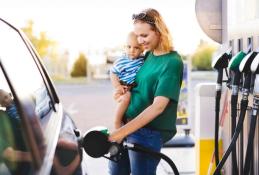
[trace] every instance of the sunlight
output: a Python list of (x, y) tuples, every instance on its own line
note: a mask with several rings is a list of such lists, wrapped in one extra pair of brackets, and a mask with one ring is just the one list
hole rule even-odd
[[(80, 52), (86, 52), (90, 49), (101, 52), (105, 48), (113, 48), (124, 44), (126, 34), (132, 29), (131, 14), (138, 12), (142, 9), (151, 7), (158, 9), (166, 22), (171, 32), (176, 50), (183, 54), (190, 54), (194, 52), (201, 39), (205, 40), (209, 40), (201, 30), (197, 23), (195, 13), (194, 0), (163, 0), (163, 2), (154, 0), (147, 1), (143, 0), (135, 0), (127, 1), (111, 0), (107, 1), (105, 0), (87, 1), (79, 0), (75, 2), (71, 0), (65, 1), (58, 0), (54, 1), (47, 0), (43, 1), (39, 0), (26, 0), (22, 3), (18, 0), (9, 0), (11, 1), (1, 3), (0, 12), (0, 17), (6, 18), (18, 27), (23, 27), (30, 18), (34, 21), (35, 29), (35, 33), (45, 31), (50, 38), (57, 41), (62, 49), (66, 49), (70, 52), (70, 57), (73, 58)], [(101, 57), (89, 57), (91, 63), (97, 64), (101, 62)]]

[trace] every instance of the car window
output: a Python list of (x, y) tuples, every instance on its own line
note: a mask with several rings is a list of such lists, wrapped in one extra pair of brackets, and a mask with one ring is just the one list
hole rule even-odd
[(1, 30), (0, 35), (1, 40), (0, 41), (0, 45), (1, 51), (0, 56), (3, 63), (6, 69), (8, 75), (18, 95), (22, 98), (27, 98), (29, 97), (35, 100), (36, 105), (35, 110), (38, 115), (38, 117), (43, 118), (45, 114), (46, 116), (50, 110), (51, 111), (52, 106), (50, 102), (50, 99), (42, 78), (34, 61), (28, 49), (21, 38), (17, 32), (10, 32), (11, 29), (4, 25), (0, 26)]
[(25, 133), (24, 135), (23, 128), (21, 122), (21, 118), (19, 114), (18, 109), (11, 91), (1, 69), (0, 72), (0, 174), (30, 174), (32, 171), (32, 156), (30, 151), (26, 144)]

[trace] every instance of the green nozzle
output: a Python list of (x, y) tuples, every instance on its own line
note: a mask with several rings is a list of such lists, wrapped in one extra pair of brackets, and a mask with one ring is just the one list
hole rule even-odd
[(233, 56), (229, 63), (229, 69), (235, 71), (239, 71), (239, 66), (241, 62), (246, 55), (247, 54), (242, 51), (238, 52), (235, 56)]
[(109, 132), (107, 128), (105, 129), (100, 130), (100, 132), (101, 132), (106, 135), (109, 135)]
[(106, 135), (109, 135), (109, 132), (108, 128), (107, 128), (103, 126), (98, 126), (94, 127), (88, 130), (87, 132), (94, 131), (98, 131)]

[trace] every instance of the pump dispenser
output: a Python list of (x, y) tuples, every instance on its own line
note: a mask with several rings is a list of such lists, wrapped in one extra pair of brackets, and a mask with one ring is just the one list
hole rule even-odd
[[(231, 72), (232, 76), (232, 83), (231, 87), (232, 91), (231, 96), (231, 137), (233, 137), (236, 127), (237, 110), (238, 98), (239, 87), (242, 73), (239, 70), (239, 65), (246, 55), (246, 53), (242, 51), (241, 51), (231, 58), (231, 59), (228, 67)], [(237, 162), (236, 145), (234, 145), (233, 150), (231, 155), (232, 159), (232, 175), (238, 175), (238, 166)]]
[(219, 130), (219, 118), (220, 106), (220, 102), (222, 90), (223, 74), (223, 70), (227, 68), (228, 67), (228, 63), (231, 57), (231, 49), (230, 47), (227, 51), (220, 54), (216, 57), (214, 57), (212, 63), (212, 67), (217, 70), (218, 74), (217, 79), (216, 89), (215, 100), (215, 139), (214, 145), (215, 153), (215, 162), (216, 166), (218, 165), (219, 161), (219, 153), (218, 142), (219, 134), (218, 136)]
[(237, 126), (236, 125), (235, 131), (230, 144), (224, 155), (222, 159), (216, 168), (215, 172), (214, 170), (214, 175), (216, 175), (220, 174), (220, 170), (221, 170), (228, 157), (235, 147), (237, 139), (241, 130), (242, 130), (244, 119), (245, 117), (248, 104), (248, 97), (250, 89), (251, 80), (252, 74), (250, 67), (254, 59), (257, 54), (257, 52), (251, 52), (245, 56), (240, 63), (239, 68), (240, 72), (244, 73), (245, 74), (245, 78), (242, 90), (242, 95), (241, 104), (240, 115)]

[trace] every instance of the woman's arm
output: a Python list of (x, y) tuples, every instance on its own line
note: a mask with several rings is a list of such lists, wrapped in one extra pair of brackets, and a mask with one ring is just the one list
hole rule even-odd
[(130, 134), (143, 127), (154, 119), (160, 114), (163, 112), (169, 102), (169, 98), (161, 96), (156, 96), (152, 104), (148, 107), (135, 118), (122, 127), (116, 130), (110, 134), (109, 139), (109, 140), (114, 142), (122, 140), (124, 138)]

